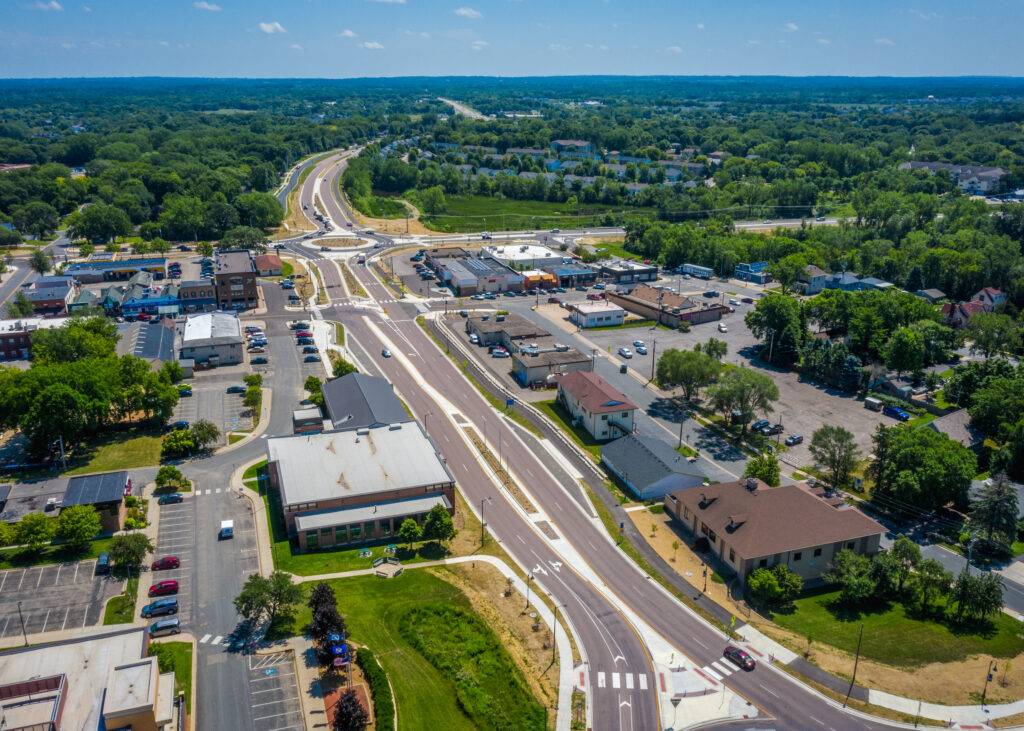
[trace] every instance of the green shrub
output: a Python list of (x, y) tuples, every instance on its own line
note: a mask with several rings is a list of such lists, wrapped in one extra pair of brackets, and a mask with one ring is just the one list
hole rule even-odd
[(370, 688), (374, 709), (375, 727), (377, 731), (394, 731), (395, 726), (393, 696), (386, 674), (379, 662), (370, 650), (366, 648), (362, 648), (357, 651), (356, 661), (365, 676)]

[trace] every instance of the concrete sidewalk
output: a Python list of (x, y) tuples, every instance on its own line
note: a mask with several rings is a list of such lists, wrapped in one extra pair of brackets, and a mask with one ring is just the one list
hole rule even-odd
[(238, 492), (248, 499), (253, 513), (256, 536), (258, 562), (261, 575), (268, 576), (274, 569), (273, 558), (271, 547), (272, 536), (263, 499), (256, 491), (244, 485), (242, 477), (246, 469), (263, 461), (263, 458), (258, 458), (241, 465), (231, 475), (229, 481), (229, 488)]

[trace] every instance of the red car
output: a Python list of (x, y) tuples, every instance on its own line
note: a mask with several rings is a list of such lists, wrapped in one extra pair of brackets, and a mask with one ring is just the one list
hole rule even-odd
[(306, 337), (312, 338), (313, 334), (308, 331), (302, 330), (295, 333), (295, 337), (299, 338)]
[(155, 571), (160, 570), (175, 569), (180, 567), (180, 561), (178, 557), (174, 556), (164, 556), (152, 562), (151, 569)]
[(148, 593), (150, 597), (164, 595), (177, 594), (179, 590), (179, 584), (177, 580), (163, 580), (151, 586)]
[(724, 657), (732, 662), (745, 671), (751, 671), (755, 668), (756, 664), (753, 658), (747, 652), (740, 648), (735, 646), (729, 645), (724, 650)]

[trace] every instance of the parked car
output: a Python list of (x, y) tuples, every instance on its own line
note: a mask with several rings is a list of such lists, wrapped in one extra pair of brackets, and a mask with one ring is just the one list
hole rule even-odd
[(169, 555), (154, 560), (151, 565), (151, 570), (155, 571), (160, 570), (176, 569), (180, 567), (180, 560), (177, 556)]
[(151, 638), (161, 636), (179, 634), (181, 630), (180, 627), (180, 622), (178, 618), (171, 618), (158, 621), (149, 626), (148, 633)]
[(594, 283), (593, 288), (599, 290), (604, 290), (607, 286), (603, 283)]
[(296, 337), (313, 337), (313, 333), (311, 331), (304, 329), (298, 330), (295, 334)]
[(628, 348), (623, 346), (618, 349), (618, 354), (622, 357), (628, 359), (632, 359), (633, 355), (632, 351)]
[(760, 433), (766, 436), (773, 436), (777, 434), (781, 434), (784, 430), (784, 427), (780, 424), (776, 423), (771, 425), (765, 426), (760, 429)]
[(716, 290), (708, 290), (703, 292), (703, 296), (707, 298), (716, 298), (720, 296), (720, 293)]
[(172, 597), (158, 600), (144, 606), (141, 611), (141, 617), (146, 618), (177, 614), (179, 608), (178, 599)]
[(164, 595), (177, 594), (179, 590), (179, 582), (176, 580), (170, 579), (160, 581), (154, 584), (149, 588), (148, 595), (151, 596), (159, 596)]
[(313, 345), (308, 345), (303, 347), (302, 351), (304, 354), (317, 353), (319, 352), (317, 346)]
[(303, 360), (308, 363), (311, 362), (321, 362), (321, 357), (317, 354), (311, 354), (305, 356)]
[(754, 302), (754, 298), (747, 296), (745, 296), (741, 298), (741, 302), (742, 302), (746, 304), (750, 304)]
[(178, 392), (180, 397), (188, 397), (192, 396), (192, 386), (187, 384), (178, 384)]
[(787, 437), (785, 441), (785, 446), (795, 446), (802, 443), (804, 439), (803, 435), (795, 434)]
[(505, 350), (501, 349), (502, 350), (497, 350), (492, 351), (491, 356), (494, 358), (509, 358), (510, 354)]
[(265, 346), (261, 345), (250, 345), (247, 349), (250, 354), (262, 354), (266, 352)]
[(306, 330), (310, 327), (309, 323), (302, 321), (294, 321), (289, 324), (290, 329), (297, 330)]
[(643, 340), (635, 339), (632, 343), (634, 347), (638, 348), (641, 347), (645, 346), (645, 342)]
[(575, 287), (576, 292), (577, 291), (584, 292), (588, 291), (588, 287), (581, 285)]
[(264, 356), (258, 356), (251, 359), (250, 363), (253, 365), (265, 365), (269, 363), (268, 359)]
[(557, 297), (551, 296), (552, 297), (548, 297), (547, 302), (551, 304), (561, 304), (561, 300)]
[(184, 500), (184, 496), (180, 493), (168, 493), (158, 497), (157, 501), (159, 505), (182, 503)]
[(242, 385), (231, 385), (226, 389), (226, 393), (233, 394), (244, 394), (246, 391), (246, 386)]
[(911, 417), (909, 413), (903, 409), (896, 406), (886, 405), (883, 409), (883, 414), (897, 419), (901, 421), (908, 421)]
[(183, 430), (187, 430), (190, 425), (188, 421), (184, 420), (178, 420), (173, 422), (168, 423), (167, 427), (168, 431)]
[(728, 302), (731, 306), (735, 307), (740, 305), (740, 301), (734, 298), (730, 298)]
[(748, 671), (754, 670), (756, 664), (753, 658), (745, 650), (729, 644), (725, 649), (723, 654), (725, 658), (732, 662), (742, 669)]
[(721, 333), (726, 333), (728, 332), (728, 328), (725, 324), (720, 322), (717, 327), (718, 331)]
[(307, 345), (313, 345), (315, 342), (312, 337), (301, 337), (296, 340), (296, 345), (302, 346)]
[(649, 352), (648, 351), (645, 345), (640, 345), (635, 347), (635, 352), (640, 355), (645, 355)]
[(111, 564), (109, 554), (103, 551), (98, 557), (94, 570), (94, 574), (98, 576), (103, 575), (109, 575), (111, 568)]
[(766, 419), (761, 419), (754, 422), (750, 425), (750, 429), (755, 432), (760, 432), (760, 430), (770, 425), (770, 421)]

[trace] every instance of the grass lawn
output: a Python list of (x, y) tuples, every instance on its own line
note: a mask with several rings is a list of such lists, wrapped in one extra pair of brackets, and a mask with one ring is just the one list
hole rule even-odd
[(77, 449), (71, 462), (75, 466), (65, 474), (72, 475), (130, 469), (158, 465), (160, 461), (162, 435), (155, 430), (112, 431), (102, 435), (92, 442)]
[(368, 217), (386, 219), (401, 219), (406, 217), (410, 212), (409, 208), (399, 199), (376, 195), (372, 195), (366, 198), (351, 198), (354, 207)]
[(997, 657), (1014, 657), (1024, 651), (1024, 638), (1019, 631), (1020, 623), (1002, 612), (991, 617), (991, 624), (983, 629), (963, 627), (909, 615), (902, 604), (889, 604), (859, 612), (845, 612), (834, 604), (839, 595), (838, 589), (808, 593), (795, 602), (795, 610), (789, 614), (777, 613), (773, 620), (781, 626), (818, 642), (824, 642), (851, 653), (855, 653), (861, 622), (864, 626), (862, 656), (890, 665), (911, 667), (936, 662), (950, 662), (985, 653)]
[(125, 592), (110, 599), (106, 606), (103, 621), (104, 625), (133, 623), (134, 619), (134, 612), (139, 586), (139, 576), (132, 576), (126, 583)]
[[(306, 576), (371, 568), (374, 560), (385, 556), (385, 549), (389, 543), (399, 544), (397, 537), (367, 547), (372, 554), (368, 557), (361, 557), (360, 552), (364, 547), (333, 549), (303, 553), (294, 552), (288, 537), (281, 514), (277, 496), (260, 485), (259, 490), (264, 501), (268, 522), (271, 528), (271, 550), (275, 568), (301, 576)], [(403, 545), (398, 546), (395, 556), (405, 564), (441, 559), (447, 555), (446, 549), (435, 542), (416, 544), (410, 549)], [(256, 488), (255, 484), (250, 483), (250, 487)], [(265, 469), (265, 462), (259, 466)], [(244, 475), (249, 474), (251, 467)]]
[(596, 461), (600, 461), (600, 448), (602, 443), (597, 441), (582, 427), (573, 425), (570, 414), (559, 404), (554, 400), (549, 401), (535, 402), (534, 406), (544, 413), (552, 422), (570, 436), (575, 443), (589, 453)]
[(599, 257), (613, 257), (630, 260), (640, 261), (644, 258), (636, 254), (625, 249), (623, 242), (601, 242), (590, 245)]
[(81, 552), (73, 551), (66, 546), (59, 544), (49, 546), (38, 552), (29, 552), (25, 549), (13, 548), (0, 550), (0, 570), (15, 568), (24, 568), (32, 566), (85, 560), (95, 558), (104, 552), (108, 551), (112, 538), (100, 538), (92, 542), (86, 550)]
[[(375, 577), (357, 577), (331, 581), (353, 640), (370, 648), (376, 655), (392, 683), (400, 729), (443, 729), (454, 731), (479, 727), (462, 710), (457, 699), (455, 683), (414, 649), (399, 630), (401, 620), (409, 611), (439, 604), (472, 613), (468, 600), (458, 589), (427, 570), (406, 571), (398, 578), (385, 581)], [(487, 659), (499, 666), (506, 676), (516, 672), (507, 658), (490, 654)], [(304, 604), (293, 625), (297, 632), (311, 620), (309, 611)], [(487, 696), (491, 702), (501, 705), (507, 698), (500, 696)], [(477, 675), (471, 673), (467, 680), (475, 680)]]
[(246, 438), (249, 434), (237, 433), (230, 433), (228, 436), (228, 443), (233, 444)]
[(938, 418), (937, 416), (926, 411), (923, 415), (912, 418), (908, 421), (908, 425), (915, 427), (924, 426)]
[(421, 216), (421, 223), (434, 230), (445, 232), (467, 232), (491, 230), (541, 229), (568, 226), (590, 226), (600, 224), (608, 213), (623, 218), (655, 218), (655, 208), (597, 205), (581, 205), (578, 209), (565, 203), (525, 200), (516, 200), (487, 196), (459, 195), (447, 197), (446, 211), (442, 214)]
[(282, 277), (289, 277), (293, 275), (294, 271), (294, 266), (289, 262), (282, 262)]
[(189, 642), (160, 642), (150, 644), (148, 650), (149, 656), (157, 656), (160, 672), (174, 671), (175, 675), (175, 681), (176, 689), (184, 694), (187, 710), (191, 714), (191, 700), (193, 645)]

